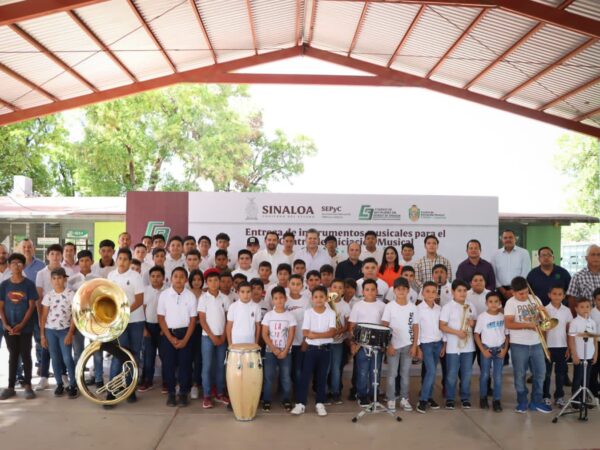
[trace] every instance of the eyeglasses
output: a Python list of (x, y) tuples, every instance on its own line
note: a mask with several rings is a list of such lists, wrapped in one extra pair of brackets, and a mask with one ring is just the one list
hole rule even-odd
[(11, 265), (22, 266), (25, 264), (23, 262), (19, 261), (13, 261), (9, 264)]

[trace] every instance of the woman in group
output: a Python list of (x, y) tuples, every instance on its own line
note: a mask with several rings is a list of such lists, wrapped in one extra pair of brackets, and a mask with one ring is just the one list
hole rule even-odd
[(388, 286), (392, 287), (395, 280), (400, 277), (402, 268), (399, 262), (399, 256), (398, 252), (395, 247), (389, 246), (385, 248), (383, 254), (383, 258), (378, 270), (378, 277), (384, 281), (388, 284)]

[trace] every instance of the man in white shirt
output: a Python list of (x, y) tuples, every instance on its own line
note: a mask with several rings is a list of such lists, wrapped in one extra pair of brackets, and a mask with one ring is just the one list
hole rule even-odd
[(270, 262), (273, 270), (269, 280), (273, 283), (277, 283), (277, 277), (275, 271), (279, 264), (286, 263), (291, 264), (288, 257), (283, 254), (282, 250), (278, 247), (279, 237), (276, 231), (268, 231), (265, 236), (265, 248), (256, 252), (256, 253), (252, 258), (252, 267), (256, 273), (261, 262), (266, 261)]
[(503, 231), (502, 236), (503, 247), (496, 252), (492, 257), (490, 261), (493, 267), (496, 279), (496, 286), (503, 297), (504, 302), (514, 295), (511, 288), (511, 283), (514, 278), (518, 276), (526, 278), (531, 269), (531, 260), (528, 251), (516, 245), (516, 238), (513, 231), (508, 229)]
[(337, 240), (335, 236), (329, 234), (324, 241), (325, 249), (330, 257), (331, 259), (330, 265), (335, 269), (337, 265), (340, 260), (340, 256), (338, 253), (337, 244)]
[(315, 270), (319, 271), (322, 266), (331, 262), (331, 258), (325, 250), (319, 247), (320, 239), (319, 233), (316, 229), (312, 228), (306, 232), (306, 247), (296, 254), (296, 259), (301, 259), (305, 262), (307, 271)]
[[(145, 316), (143, 306), (143, 299), (144, 287), (141, 275), (130, 268), (133, 253), (127, 248), (121, 248), (117, 253), (117, 269), (109, 273), (108, 280), (117, 284), (125, 293), (129, 303), (131, 312), (128, 325), (118, 339), (119, 344), (130, 351), (139, 367), (145, 321)], [(113, 355), (110, 371), (110, 380), (120, 373), (123, 363), (117, 355)], [(137, 401), (135, 392), (128, 397), (127, 401), (130, 403)], [(106, 398), (111, 400), (112, 394), (108, 393)], [(104, 405), (105, 409), (109, 405)]]
[(378, 265), (380, 265), (383, 259), (383, 250), (377, 247), (377, 235), (374, 231), (370, 230), (365, 233), (363, 241), (364, 246), (359, 259), (363, 261), (367, 258), (374, 258), (377, 262)]
[[(117, 244), (118, 244), (118, 248), (117, 252), (122, 248), (128, 249), (131, 250), (132, 239), (131, 234), (125, 231), (119, 234)], [(117, 254), (117, 253), (115, 253), (113, 257), (116, 262)]]
[(169, 252), (166, 257), (165, 266), (165, 274), (170, 278), (172, 272), (175, 267), (185, 267), (185, 257), (183, 254), (183, 240), (178, 236), (174, 236), (169, 240), (169, 244), (168, 246)]
[(76, 248), (75, 244), (70, 242), (66, 242), (63, 247), (63, 259), (61, 264), (63, 268), (68, 269), (74, 274), (79, 272), (79, 268), (75, 259)]

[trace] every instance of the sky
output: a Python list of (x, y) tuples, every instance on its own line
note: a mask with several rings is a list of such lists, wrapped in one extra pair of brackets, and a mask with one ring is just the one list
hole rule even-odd
[[(289, 135), (304, 134), (313, 138), (318, 149), (317, 156), (305, 159), (305, 172), (289, 181), (270, 183), (270, 191), (277, 192), (454, 195), (498, 196), (500, 212), (558, 213), (567, 211), (568, 182), (553, 165), (553, 155), (559, 151), (557, 140), (566, 130), (540, 122), (424, 89), (392, 87), (347, 87), (284, 85), (252, 85), (250, 89), (255, 106), (263, 110), (265, 126), (269, 132), (279, 127)], [(273, 63), (243, 71), (248, 72), (338, 74), (358, 74), (347, 69), (305, 57)]]

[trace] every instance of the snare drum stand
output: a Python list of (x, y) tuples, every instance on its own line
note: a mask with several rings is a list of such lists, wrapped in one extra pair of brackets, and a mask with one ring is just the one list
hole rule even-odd
[[(588, 421), (588, 409), (595, 407), (595, 397), (587, 385), (587, 369), (588, 363), (586, 357), (587, 342), (589, 338), (585, 336), (584, 341), (584, 357), (581, 362), (583, 365), (583, 377), (582, 384), (578, 390), (573, 394), (557, 415), (553, 418), (552, 423), (557, 423), (559, 417), (566, 415), (579, 413), (578, 421)], [(566, 411), (572, 404), (580, 406), (578, 408), (570, 411)], [(581, 394), (581, 398), (579, 401), (578, 398)]]
[(355, 423), (362, 417), (368, 414), (386, 413), (393, 417), (395, 417), (398, 422), (402, 421), (401, 417), (396, 416), (395, 412), (378, 401), (378, 385), (379, 387), (378, 378), (378, 356), (380, 349), (375, 346), (361, 345), (367, 356), (375, 358), (375, 362), (373, 372), (373, 401), (367, 406), (362, 409), (356, 416), (352, 418), (352, 422)]

